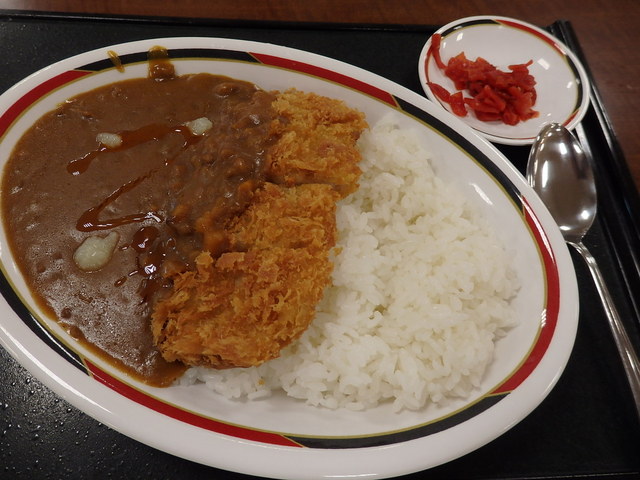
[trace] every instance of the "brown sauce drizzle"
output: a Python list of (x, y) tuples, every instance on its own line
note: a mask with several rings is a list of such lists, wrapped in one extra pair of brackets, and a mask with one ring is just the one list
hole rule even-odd
[(76, 229), (82, 232), (87, 232), (112, 229), (124, 225), (131, 223), (138, 223), (147, 220), (153, 220), (157, 222), (163, 222), (163, 217), (154, 212), (137, 213), (125, 215), (117, 218), (103, 221), (99, 220), (100, 213), (107, 207), (122, 195), (130, 191), (147, 178), (146, 177), (139, 177), (121, 186), (99, 204), (86, 210), (79, 218), (76, 223)]
[[(121, 144), (115, 147), (108, 147), (102, 144), (96, 149), (70, 162), (67, 166), (67, 171), (74, 175), (78, 175), (86, 171), (91, 163), (99, 154), (125, 150), (140, 144), (160, 139), (172, 133), (179, 133), (184, 139), (182, 150), (194, 144), (203, 137), (194, 135), (189, 128), (183, 125), (174, 127), (156, 124), (144, 126), (134, 131), (123, 131), (118, 133), (122, 140)], [(160, 214), (151, 211), (131, 214), (117, 218), (103, 221), (99, 220), (100, 213), (108, 206), (115, 201), (122, 195), (128, 192), (145, 180), (153, 173), (153, 171), (148, 175), (139, 177), (121, 186), (97, 205), (86, 210), (80, 217), (76, 223), (76, 227), (79, 231), (86, 232), (111, 229), (125, 224), (142, 222), (146, 220), (154, 220), (161, 223), (163, 219)], [(168, 166), (172, 159), (164, 161), (164, 166)]]
[(124, 72), (124, 67), (119, 56), (115, 51), (109, 50), (107, 54), (117, 70), (120, 72)]
[(149, 78), (158, 81), (170, 80), (175, 78), (175, 67), (169, 60), (169, 55), (167, 49), (161, 46), (153, 46), (148, 53), (148, 74)]
[(121, 138), (123, 142), (119, 145), (114, 147), (110, 147), (100, 143), (96, 149), (89, 152), (80, 157), (69, 162), (67, 166), (67, 171), (75, 176), (85, 172), (89, 167), (92, 161), (100, 154), (125, 150), (140, 144), (159, 139), (172, 133), (179, 133), (184, 139), (183, 149), (201, 139), (201, 137), (193, 134), (189, 128), (183, 125), (173, 126), (157, 124), (151, 124), (132, 131), (122, 131), (117, 133)]
[(145, 226), (136, 231), (134, 235), (131, 243), (131, 247), (135, 249), (138, 253), (142, 253), (147, 252), (151, 244), (158, 238), (159, 232), (157, 228), (152, 226)]

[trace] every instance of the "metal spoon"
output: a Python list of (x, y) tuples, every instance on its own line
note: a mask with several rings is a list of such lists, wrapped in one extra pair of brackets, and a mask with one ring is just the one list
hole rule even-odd
[(631, 389), (639, 417), (640, 415), (640, 362), (622, 322), (596, 262), (594, 258), (582, 241), (585, 235), (592, 225), (596, 215), (597, 205), (597, 195), (592, 167), (588, 158), (577, 139), (564, 127), (555, 122), (544, 127), (536, 138), (529, 156), (527, 168), (527, 180), (545, 204), (557, 223), (566, 242), (577, 250), (585, 260), (589, 268), (602, 301)]

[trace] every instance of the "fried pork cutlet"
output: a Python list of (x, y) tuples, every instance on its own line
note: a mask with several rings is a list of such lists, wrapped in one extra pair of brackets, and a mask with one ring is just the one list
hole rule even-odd
[(277, 140), (267, 155), (267, 182), (256, 191), (248, 208), (229, 222), (225, 229), (230, 249), (215, 259), (207, 250), (198, 255), (195, 270), (176, 275), (171, 293), (156, 304), (152, 318), (152, 330), (156, 344), (166, 360), (220, 368), (255, 366), (277, 357), (282, 349), (302, 334), (315, 316), (315, 308), (330, 280), (332, 269), (330, 255), (336, 241), (335, 208), (338, 200), (357, 189), (360, 156), (355, 143), (366, 124), (361, 113), (349, 109), (340, 102), (311, 94), (290, 91), (279, 95), (273, 106), (278, 114), (271, 127)]
[(295, 90), (289, 90), (279, 95), (272, 105), (279, 117), (271, 126), (280, 138), (268, 154), (267, 178), (272, 182), (288, 186), (307, 183), (325, 183), (333, 185), (343, 197), (357, 190), (361, 170), (358, 165), (360, 157), (354, 146), (361, 133), (366, 127), (366, 123), (361, 112), (349, 108), (342, 102), (310, 93), (305, 93)]
[(314, 317), (316, 305), (330, 279), (332, 267), (328, 257), (336, 238), (335, 207), (339, 194), (328, 185), (311, 184), (288, 188), (267, 184), (256, 195), (255, 202), (231, 225), (230, 234), (236, 250), (223, 254), (216, 260), (206, 251), (197, 256), (197, 270), (180, 275), (175, 281), (172, 294), (157, 305), (153, 317), (153, 334), (164, 358), (170, 361), (179, 360), (190, 365), (203, 365), (219, 368), (253, 366), (278, 356), (281, 349), (302, 334)]

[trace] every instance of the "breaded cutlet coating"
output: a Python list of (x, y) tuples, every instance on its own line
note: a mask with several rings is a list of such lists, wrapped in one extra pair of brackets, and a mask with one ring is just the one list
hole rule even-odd
[(274, 109), (279, 117), (272, 125), (273, 133), (280, 137), (276, 145), (270, 149), (267, 159), (267, 177), (272, 182), (288, 186), (310, 183), (325, 183), (334, 186), (344, 197), (356, 190), (361, 171), (358, 165), (361, 158), (359, 152), (354, 146), (360, 135), (367, 125), (362, 113), (348, 107), (341, 101), (295, 90), (289, 90), (277, 96), (273, 104)]
[(315, 308), (330, 280), (332, 265), (328, 257), (336, 238), (335, 205), (338, 194), (328, 185), (304, 185), (289, 189), (267, 183), (263, 190), (258, 191), (254, 202), (230, 229), (236, 251), (224, 253), (216, 261), (205, 251), (197, 257), (197, 270), (181, 274), (175, 279), (172, 294), (157, 304), (153, 316), (153, 335), (166, 361), (179, 360), (189, 365), (202, 365), (218, 368), (254, 366), (278, 356), (281, 349), (303, 333), (315, 316)]
[(287, 188), (268, 183), (256, 195), (255, 200), (245, 212), (230, 223), (227, 230), (229, 238), (234, 250), (255, 249), (267, 249), (275, 245), (290, 248), (305, 248), (311, 252), (326, 255), (328, 250), (336, 244), (335, 204), (341, 196), (330, 186), (325, 184), (305, 184), (295, 187)]

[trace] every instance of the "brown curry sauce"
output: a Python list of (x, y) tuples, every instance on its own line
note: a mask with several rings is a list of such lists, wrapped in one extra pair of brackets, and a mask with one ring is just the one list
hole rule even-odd
[[(73, 337), (139, 379), (156, 386), (168, 385), (187, 368), (180, 363), (167, 363), (154, 346), (149, 321), (153, 303), (168, 287), (167, 274), (188, 269), (195, 257), (202, 249), (217, 254), (225, 250), (222, 223), (245, 208), (253, 191), (264, 182), (264, 154), (271, 141), (268, 128), (274, 115), (271, 106), (274, 96), (250, 83), (212, 74), (177, 75), (161, 50), (151, 52), (148, 78), (120, 81), (76, 96), (44, 116), (21, 138), (6, 166), (2, 180), (3, 216), (11, 248), (23, 275), (43, 308), (66, 328)], [(108, 264), (96, 272), (81, 271), (72, 259), (75, 250), (88, 236), (105, 236), (110, 230), (119, 232), (119, 244)], [(212, 127), (205, 135), (194, 135), (183, 124), (202, 117), (210, 119)], [(108, 148), (96, 141), (96, 135), (103, 132), (118, 133), (122, 139), (120, 147)]]

